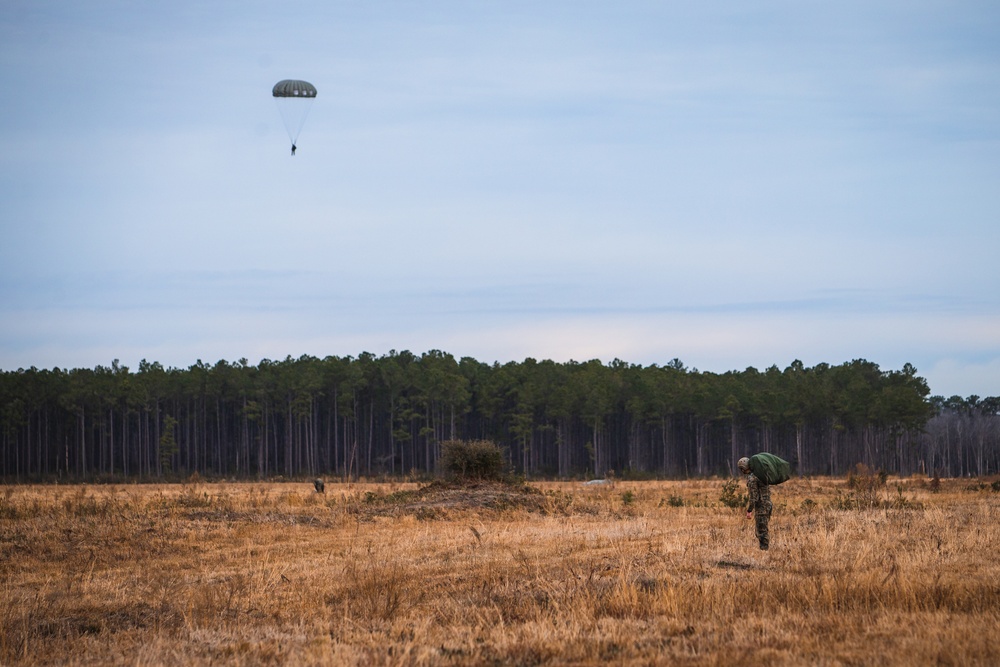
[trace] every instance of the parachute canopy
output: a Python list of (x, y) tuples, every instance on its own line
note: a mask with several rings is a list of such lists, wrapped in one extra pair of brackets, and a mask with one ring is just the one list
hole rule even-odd
[(296, 97), (313, 98), (317, 95), (317, 90), (311, 83), (300, 80), (285, 79), (275, 84), (272, 90), (273, 96), (277, 98), (292, 98)]
[(317, 94), (317, 89), (310, 83), (302, 80), (286, 79), (275, 84), (272, 93), (293, 147), (297, 143), (298, 137)]

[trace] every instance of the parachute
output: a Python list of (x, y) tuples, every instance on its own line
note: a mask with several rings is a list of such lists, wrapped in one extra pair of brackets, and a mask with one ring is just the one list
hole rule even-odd
[(309, 82), (298, 80), (286, 79), (275, 84), (272, 93), (291, 142), (293, 156), (296, 146), (297, 140), (317, 94), (317, 89)]
[(775, 455), (768, 453), (759, 453), (750, 457), (750, 468), (752, 473), (757, 477), (769, 485), (780, 484), (788, 480), (791, 476), (791, 468), (788, 462)]

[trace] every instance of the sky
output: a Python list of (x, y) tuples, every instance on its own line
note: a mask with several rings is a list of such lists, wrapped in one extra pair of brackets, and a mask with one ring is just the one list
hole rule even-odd
[[(0, 369), (137, 365), (143, 359), (185, 369), (196, 362), (438, 350), (488, 363), (540, 359), (666, 364), (672, 360), (709, 372), (867, 360), (893, 371), (910, 362), (938, 396), (1000, 396), (1000, 6), (992, 1), (634, 1), (309, 1), (169, 2), (6, 0), (0, 12), (0, 295)], [(293, 155), (271, 87), (281, 79), (306, 79), (318, 89)]]

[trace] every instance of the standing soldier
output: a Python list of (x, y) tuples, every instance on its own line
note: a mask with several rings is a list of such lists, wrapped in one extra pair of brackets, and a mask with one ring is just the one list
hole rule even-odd
[(759, 540), (760, 550), (769, 550), (769, 535), (768, 524), (772, 511), (772, 503), (770, 497), (769, 485), (763, 480), (759, 478), (751, 471), (749, 458), (745, 457), (739, 460), (737, 464), (739, 469), (746, 477), (749, 500), (747, 511), (747, 519), (751, 518), (752, 513), (756, 515), (756, 535)]

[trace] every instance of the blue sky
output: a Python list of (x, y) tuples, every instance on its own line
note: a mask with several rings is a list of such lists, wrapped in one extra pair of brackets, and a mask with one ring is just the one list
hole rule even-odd
[[(0, 12), (0, 84), (7, 93), (0, 122), (0, 368), (136, 365), (142, 358), (174, 366), (228, 360), (439, 350), (488, 362), (538, 358), (666, 363), (675, 357), (703, 371), (871, 360), (890, 370), (912, 362), (937, 395), (1000, 395), (1000, 6), (990, 2), (424, 2), (58, 2), (11, 0)], [(307, 79), (319, 90), (293, 156), (270, 89), (285, 77)]]

